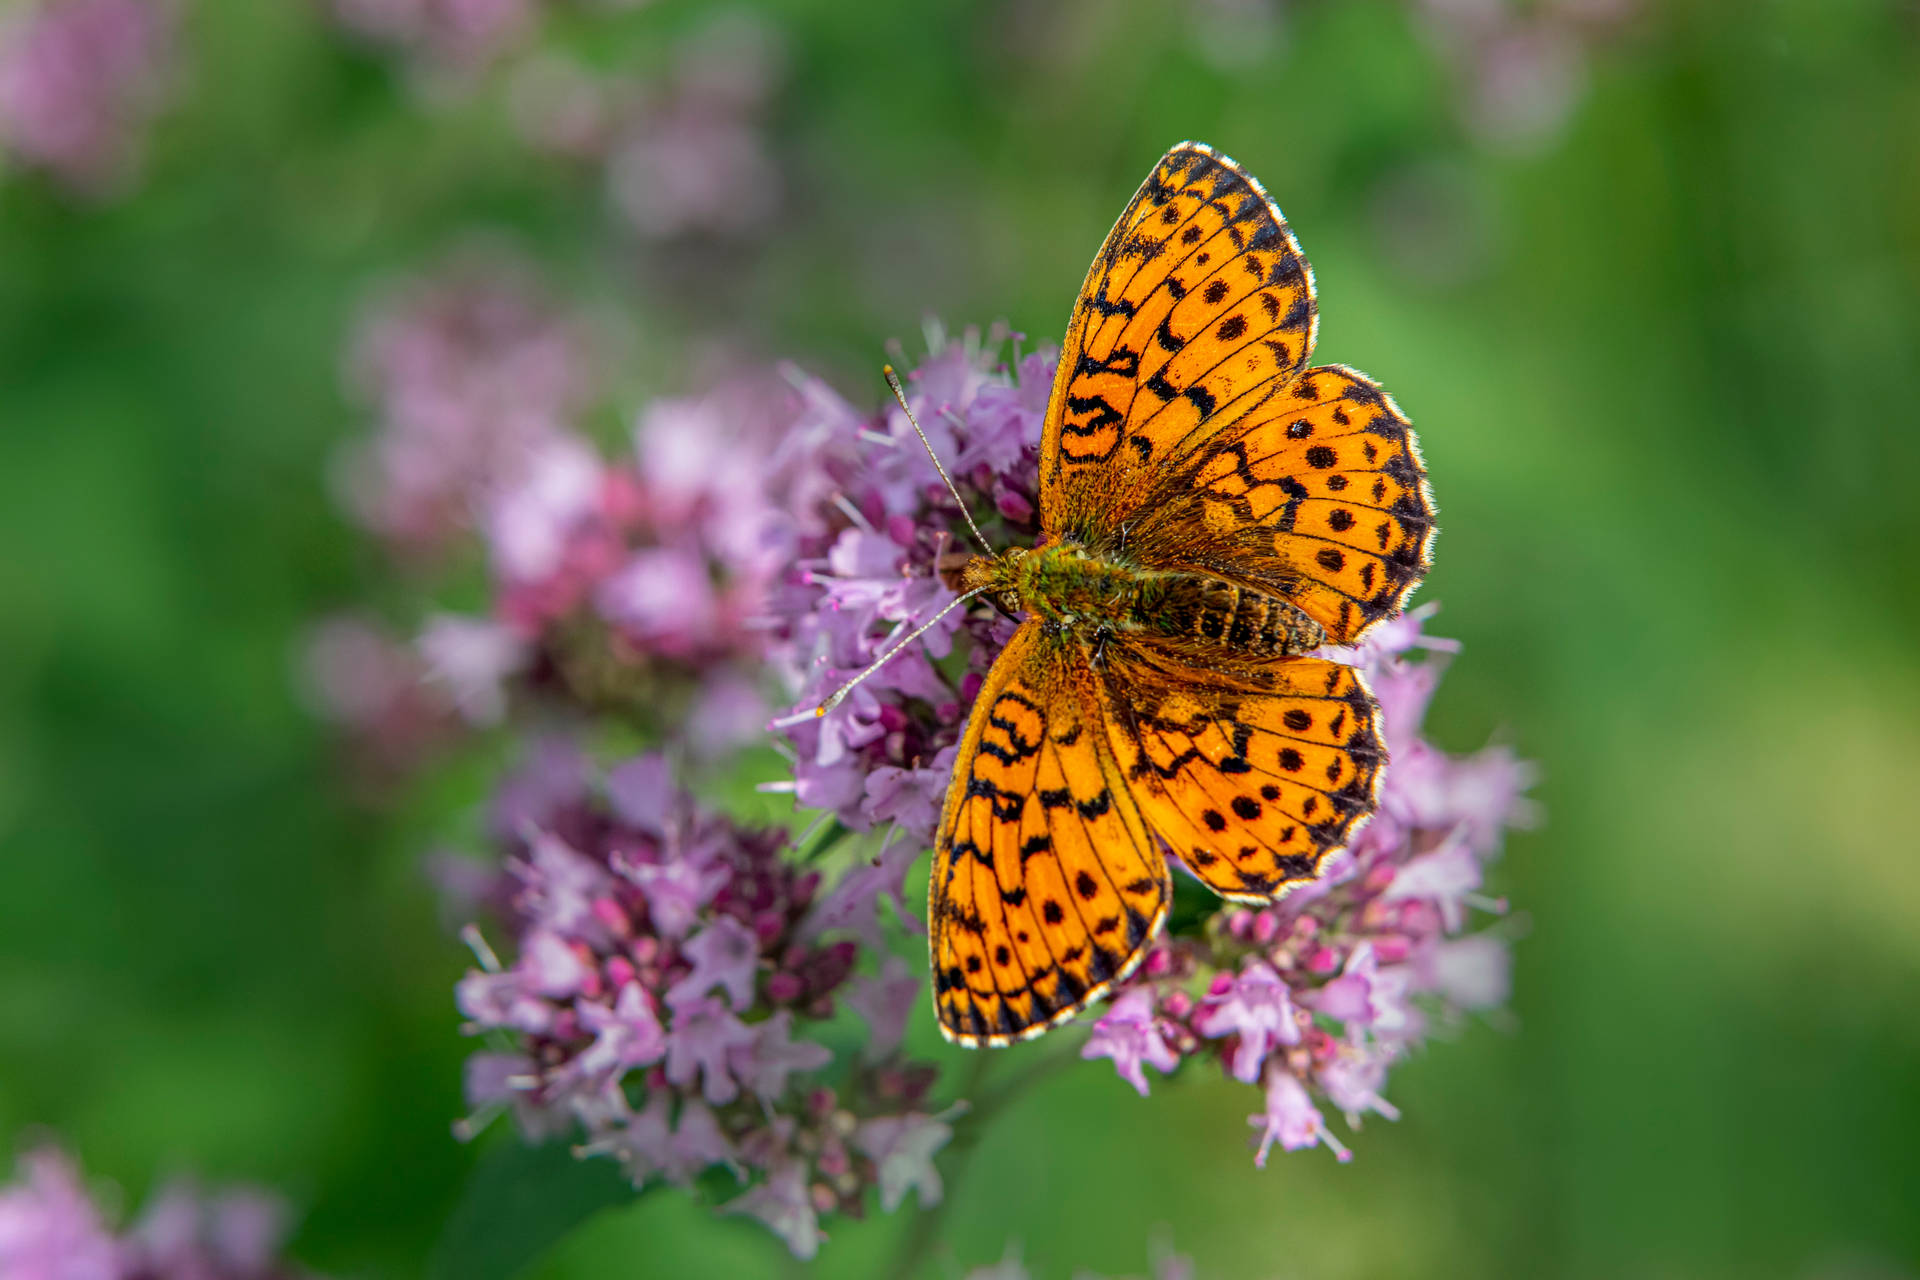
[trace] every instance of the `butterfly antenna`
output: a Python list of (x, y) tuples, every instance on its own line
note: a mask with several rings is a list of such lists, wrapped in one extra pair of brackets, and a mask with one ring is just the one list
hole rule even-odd
[(949, 612), (982, 593), (988, 588), (977, 588), (960, 595), (843, 685), (817, 707), (813, 713), (815, 717), (823, 717), (840, 704), (853, 689), (872, 675), (930, 629)]
[(975, 540), (984, 552), (990, 556), (996, 554), (981, 534), (971, 515), (966, 503), (961, 497), (909, 406), (900, 381), (893, 367), (889, 364), (883, 366), (883, 373), (896, 399), (922, 443), (941, 478), (959, 506), (962, 514)]

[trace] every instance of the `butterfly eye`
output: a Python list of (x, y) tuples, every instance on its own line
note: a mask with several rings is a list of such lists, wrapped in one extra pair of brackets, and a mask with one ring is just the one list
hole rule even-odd
[(1017, 593), (1007, 591), (1001, 598), (1003, 606), (1008, 613), (1017, 613), (1020, 608), (1020, 599)]

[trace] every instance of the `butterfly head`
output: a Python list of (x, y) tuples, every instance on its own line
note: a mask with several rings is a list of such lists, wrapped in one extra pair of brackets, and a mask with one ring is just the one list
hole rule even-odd
[(1011, 548), (997, 555), (977, 555), (969, 558), (960, 573), (961, 591), (979, 591), (1004, 612), (1013, 615), (1023, 610), (1028, 578), (1023, 563), (1030, 553), (1024, 548)]

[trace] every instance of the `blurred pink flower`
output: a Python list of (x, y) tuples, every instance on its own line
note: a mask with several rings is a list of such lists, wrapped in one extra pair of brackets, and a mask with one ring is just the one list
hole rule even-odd
[[(529, 266), (500, 251), (476, 248), (457, 254), (436, 271), (393, 288), (365, 309), (350, 340), (348, 387), (373, 413), (373, 431), (337, 457), (333, 487), (346, 511), (400, 554), (415, 557), (439, 552), (503, 501), (503, 492), (532, 487), (551, 504), (568, 480), (577, 484), (583, 446), (571, 444), (574, 421), (600, 395), (598, 337), (584, 317), (553, 300)], [(510, 523), (535, 517), (510, 510), (491, 517)], [(501, 538), (510, 545), (518, 529), (509, 527)]]
[(0, 1275), (10, 1280), (300, 1280), (310, 1274), (287, 1263), (281, 1253), (291, 1220), (281, 1198), (256, 1187), (236, 1186), (206, 1191), (190, 1180), (174, 1179), (156, 1190), (133, 1225), (117, 1237), (81, 1183), (76, 1164), (56, 1147), (43, 1147), (20, 1157), (18, 1181), (0, 1188)]
[(138, 165), (145, 128), (167, 99), (174, 75), (176, 7), (172, 0), (40, 0), (21, 5), (0, 21), (0, 143), (20, 164), (44, 170), (76, 193), (97, 197), (109, 194), (129, 182)]

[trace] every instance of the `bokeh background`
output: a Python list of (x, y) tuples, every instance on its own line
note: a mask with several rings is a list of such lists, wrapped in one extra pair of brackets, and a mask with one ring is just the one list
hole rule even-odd
[[(51, 1129), (132, 1200), (174, 1171), (275, 1184), (304, 1212), (293, 1252), (331, 1275), (418, 1275), (476, 1155), (450, 1139), (464, 1051), (448, 991), (468, 960), (439, 920), (421, 855), (471, 825), (500, 747), (470, 742), (405, 780), (373, 786), (303, 689), (300, 657), (315, 620), (346, 606), (418, 618), (418, 594), (336, 501), (339, 448), (369, 430), (344, 355), (371, 296), (468, 244), (503, 245), (617, 333), (617, 411), (734, 358), (792, 357), (872, 405), (888, 338), (915, 345), (927, 313), (1057, 340), (1085, 264), (1127, 196), (1167, 144), (1196, 136), (1245, 162), (1285, 207), (1320, 279), (1323, 358), (1362, 366), (1392, 390), (1420, 429), (1443, 515), (1431, 629), (1465, 642), (1433, 714), (1434, 740), (1464, 750), (1492, 735), (1542, 763), (1545, 825), (1512, 841), (1495, 883), (1523, 919), (1512, 1019), (1476, 1027), (1395, 1072), (1402, 1122), (1368, 1124), (1351, 1165), (1300, 1152), (1253, 1171), (1243, 1144), (1246, 1089), (1197, 1074), (1140, 1102), (1105, 1069), (1056, 1074), (1001, 1119), (951, 1179), (952, 1208), (923, 1274), (949, 1277), (1018, 1246), (1037, 1275), (1138, 1271), (1158, 1238), (1212, 1276), (1898, 1277), (1920, 1268), (1920, 663), (1920, 495), (1920, 9), (1890, 0), (1508, 4), (1325, 0), (1003, 3), (529, 6), (529, 27), (467, 46), (380, 35), (380, 6), (199, 0), (175, 8), (171, 53), (132, 131), (142, 154), (54, 173), (17, 155), (0, 178), (0, 1124), (8, 1150)], [(765, 57), (715, 133), (745, 147), (711, 199), (663, 209), (629, 193), (590, 144), (580, 76), (663, 86), (716, 19), (755, 30)], [(795, 1267), (767, 1233), (660, 1194), (597, 1217), (536, 1269), (551, 1277), (783, 1273)], [(865, 1275), (909, 1226), (910, 1212), (837, 1226), (818, 1273)]]

